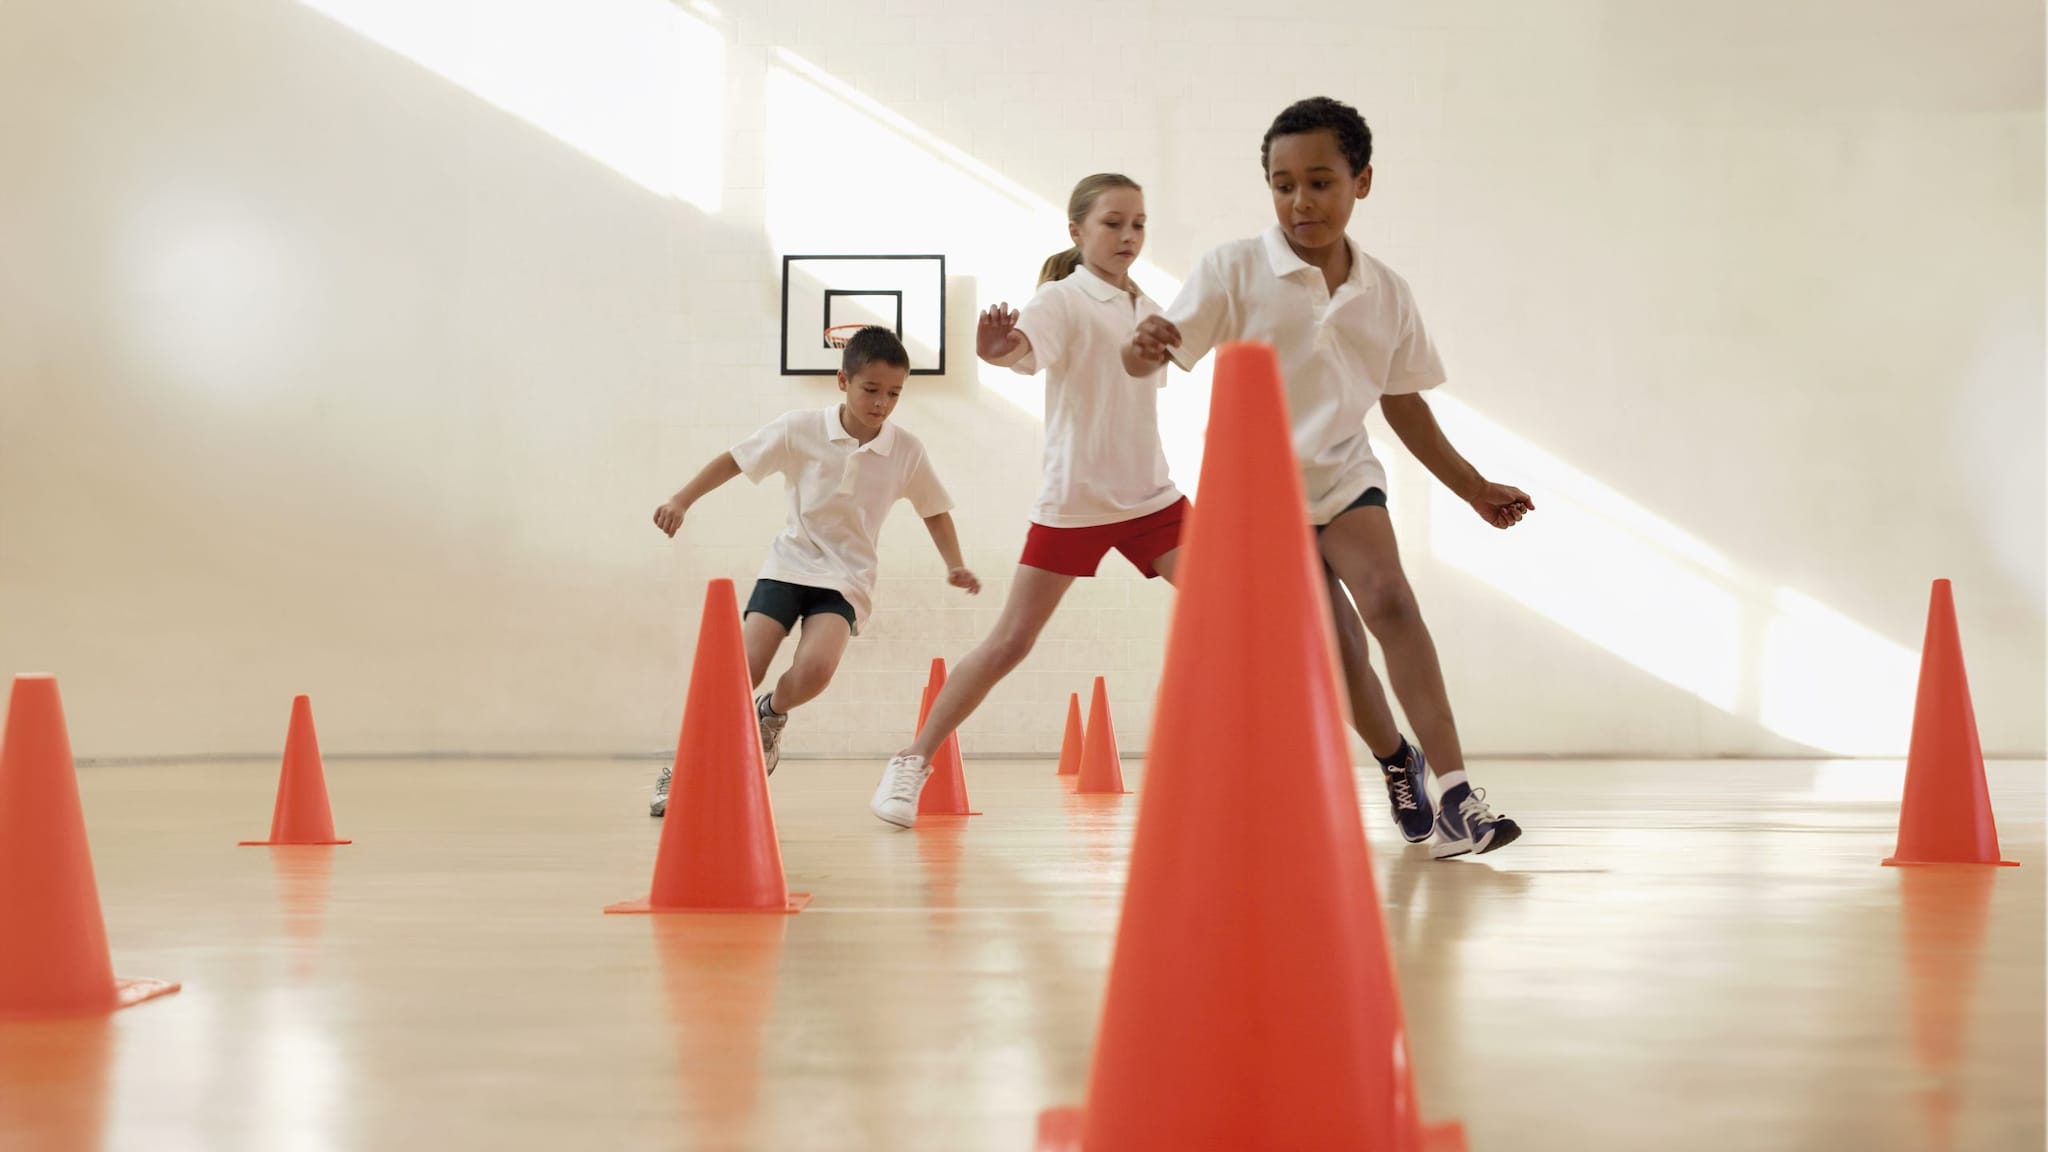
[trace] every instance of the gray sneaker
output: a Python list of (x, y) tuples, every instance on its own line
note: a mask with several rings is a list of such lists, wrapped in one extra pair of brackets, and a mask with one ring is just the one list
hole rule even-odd
[(766, 774), (772, 775), (779, 761), (779, 741), (789, 715), (775, 712), (771, 706), (772, 693), (765, 693), (756, 698), (757, 719), (763, 752)]
[(659, 775), (650, 807), (650, 815), (657, 818), (665, 816), (673, 771), (673, 764), (663, 765)]

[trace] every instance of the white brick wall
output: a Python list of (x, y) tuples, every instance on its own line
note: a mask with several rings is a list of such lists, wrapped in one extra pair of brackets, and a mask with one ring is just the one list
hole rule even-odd
[[(2041, 126), (2038, 5), (1998, 5), (1963, 23), (1901, 0), (1859, 8), (1854, 35), (1837, 35), (1821, 7), (1339, 2), (991, 5), (942, 0), (727, 0), (682, 6), (724, 42), (723, 186), (715, 213), (658, 194), (328, 14), (350, 2), (9, 5), (0, 47), (0, 152), (11, 186), (0, 222), (0, 663), (61, 674), (82, 756), (274, 751), (291, 694), (310, 691), (333, 751), (656, 750), (672, 739), (705, 579), (750, 580), (784, 510), (780, 492), (738, 483), (702, 504), (678, 544), (646, 523), (653, 506), (714, 453), (789, 407), (828, 403), (829, 385), (776, 375), (779, 251), (943, 250), (953, 277), (950, 373), (914, 379), (898, 418), (927, 441), (956, 496), (967, 557), (989, 586), (975, 602), (948, 590), (923, 529), (902, 509), (887, 531), (877, 618), (829, 694), (789, 729), (791, 755), (880, 756), (904, 742), (930, 657), (960, 658), (999, 612), (1037, 481), (1039, 433), (1029, 384), (971, 361), (974, 310), (1027, 296), (1039, 260), (1064, 242), (1060, 206), (1079, 175), (1116, 168), (1148, 186), (1155, 294), (1214, 243), (1261, 229), (1271, 213), (1255, 167), (1260, 132), (1285, 102), (1324, 91), (1364, 108), (1378, 135), (1378, 182), (1352, 231), (1409, 277), (1450, 362), (1453, 396), (1509, 434), (1477, 462), (1495, 473), (1538, 450), (1579, 470), (1501, 473), (1537, 493), (1545, 536), (1488, 539), (1486, 572), (1441, 561), (1427, 481), (1388, 440), (1397, 520), (1472, 752), (1779, 753), (1893, 730), (1907, 700), (1929, 577), (1955, 577), (1987, 748), (2039, 753), (2042, 662)], [(1108, 674), (1125, 748), (1144, 746), (1170, 596), (1111, 558), (963, 734), (970, 755), (1054, 752), (1068, 694)], [(1595, 639), (1638, 551), (1693, 576), (1748, 624), (1698, 663), (1733, 668), (1731, 686), (1646, 671)], [(1789, 591), (1840, 614), (1842, 645), (1801, 662), (1782, 652)], [(1563, 609), (1534, 588), (1522, 541), (1571, 540)], [(907, 136), (860, 111), (829, 136), (807, 116), (870, 105), (913, 126)], [(822, 105), (785, 52), (830, 75)], [(379, 10), (429, 22), (449, 0)]]

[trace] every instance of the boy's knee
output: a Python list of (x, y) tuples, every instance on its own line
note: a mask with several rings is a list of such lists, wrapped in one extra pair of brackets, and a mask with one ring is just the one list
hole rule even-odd
[(1365, 589), (1356, 597), (1358, 612), (1368, 627), (1376, 632), (1409, 624), (1419, 619), (1419, 608), (1412, 592), (1405, 580), (1380, 581)]
[(836, 670), (833, 664), (820, 660), (807, 660), (794, 663), (791, 668), (791, 674), (814, 695), (823, 691), (828, 687)]

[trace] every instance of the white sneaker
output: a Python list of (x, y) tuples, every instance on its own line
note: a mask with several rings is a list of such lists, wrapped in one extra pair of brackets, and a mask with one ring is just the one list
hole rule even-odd
[(889, 761), (870, 803), (870, 811), (881, 820), (905, 829), (914, 827), (918, 802), (923, 787), (932, 770), (926, 758), (912, 755), (898, 755)]

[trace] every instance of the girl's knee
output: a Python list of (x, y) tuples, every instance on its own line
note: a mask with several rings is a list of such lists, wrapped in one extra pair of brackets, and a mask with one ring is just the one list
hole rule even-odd
[(1004, 630), (992, 635), (987, 642), (987, 649), (990, 660), (1000, 672), (1007, 673), (1023, 662), (1034, 648), (1036, 636), (1018, 630)]

